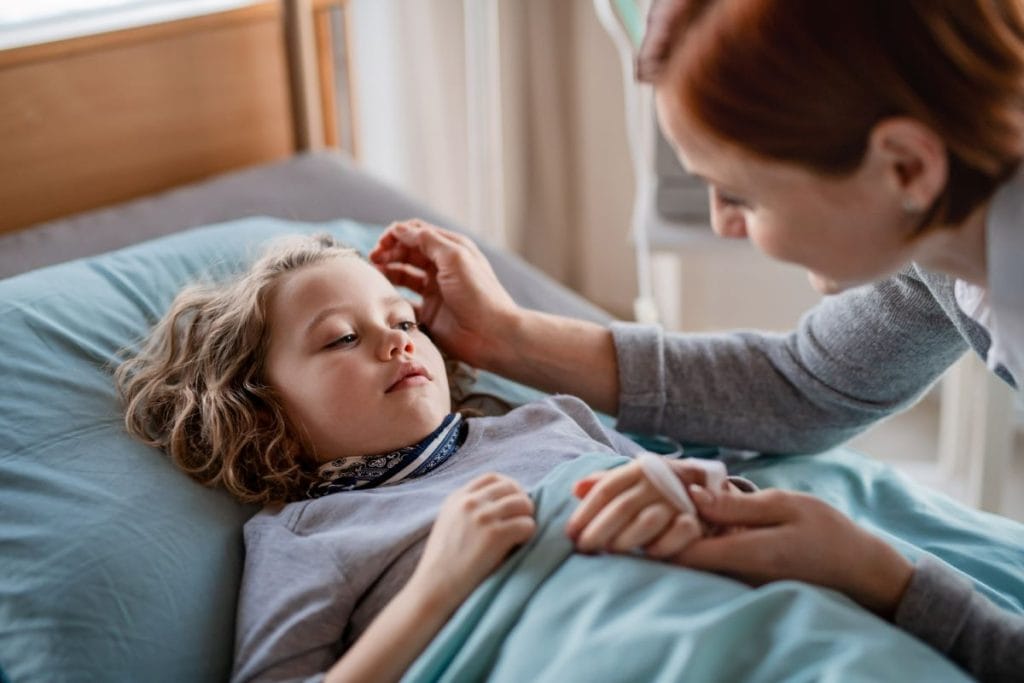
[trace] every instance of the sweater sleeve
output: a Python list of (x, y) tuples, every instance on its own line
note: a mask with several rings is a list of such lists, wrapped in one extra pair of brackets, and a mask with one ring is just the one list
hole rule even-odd
[(618, 428), (626, 431), (663, 434), (677, 439), (766, 452), (795, 453), (820, 452), (849, 439), (875, 421), (912, 404), (967, 348), (967, 343), (921, 279), (910, 269), (886, 280), (828, 297), (802, 317), (797, 329), (787, 335), (740, 331), (718, 334), (665, 333), (659, 327), (622, 323), (612, 325), (618, 363), (620, 386)]
[(341, 654), (338, 648), (355, 603), (331, 553), (314, 537), (300, 535), (279, 524), (263, 524), (246, 528), (246, 557), (237, 615), (234, 671), (231, 682), (319, 682)]
[(895, 624), (941, 652), (981, 681), (1019, 681), (1024, 670), (1024, 617), (1000, 608), (974, 589), (970, 581), (930, 556), (925, 555), (918, 563), (894, 616)]

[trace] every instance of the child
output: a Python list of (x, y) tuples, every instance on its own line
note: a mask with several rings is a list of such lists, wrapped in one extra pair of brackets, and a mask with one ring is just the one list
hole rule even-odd
[[(468, 418), (453, 412), (449, 381), (441, 354), (415, 320), (413, 308), (376, 269), (325, 234), (279, 241), (235, 283), (184, 289), (139, 354), (119, 367), (117, 377), (126, 405), (126, 426), (132, 434), (167, 451), (175, 464), (204, 485), (223, 487), (239, 501), (265, 505), (245, 526), (246, 561), (238, 606), (234, 681), (292, 679), (325, 676), (325, 680), (397, 680), (462, 601), (517, 546), (534, 535), (533, 503), (525, 491), (561, 462), (599, 450), (633, 457), (643, 450), (621, 434), (604, 428), (590, 409), (578, 399), (562, 395), (526, 405), (499, 417)], [(699, 534), (698, 521), (673, 509), (650, 486), (639, 487), (631, 502), (645, 513), (604, 535), (601, 548), (622, 551), (643, 546), (651, 555)], [(680, 475), (686, 464), (672, 463)]]

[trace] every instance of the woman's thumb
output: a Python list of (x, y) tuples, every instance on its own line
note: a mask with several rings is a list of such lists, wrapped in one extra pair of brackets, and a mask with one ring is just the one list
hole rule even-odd
[(690, 484), (688, 491), (702, 519), (718, 525), (755, 527), (776, 525), (790, 519), (792, 515), (792, 507), (785, 492), (773, 489), (751, 493), (724, 492), (720, 491), (714, 492), (695, 484)]

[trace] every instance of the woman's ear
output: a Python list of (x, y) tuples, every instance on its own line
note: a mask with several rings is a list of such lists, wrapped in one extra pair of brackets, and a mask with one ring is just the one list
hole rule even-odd
[(946, 146), (940, 136), (928, 126), (918, 120), (907, 117), (885, 118), (873, 127), (869, 138), (868, 149), (869, 162), (882, 170), (885, 185), (892, 193), (894, 199), (905, 213), (919, 214), (929, 209), (945, 188), (948, 177), (948, 163)]

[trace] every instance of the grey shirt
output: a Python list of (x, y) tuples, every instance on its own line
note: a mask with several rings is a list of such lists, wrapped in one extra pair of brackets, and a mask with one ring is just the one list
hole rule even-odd
[(332, 494), (261, 511), (244, 526), (246, 556), (238, 610), (234, 681), (318, 680), (357, 638), (410, 577), (441, 504), (452, 491), (485, 472), (498, 472), (511, 477), (527, 489), (538, 483), (555, 466), (585, 453), (603, 452), (632, 456), (643, 450), (625, 436), (605, 428), (582, 400), (567, 396), (556, 396), (518, 408), (501, 417), (469, 418), (467, 439), (456, 454), (428, 475), (391, 486)]
[[(877, 420), (911, 405), (970, 346), (984, 359), (991, 343), (988, 332), (956, 306), (953, 279), (912, 266), (892, 278), (827, 298), (802, 317), (797, 329), (789, 334), (735, 332), (720, 334), (668, 334), (656, 327), (622, 323), (612, 325), (619, 367), (619, 429), (764, 452), (805, 453), (819, 452), (846, 441)], [(1024, 667), (1024, 618), (993, 605), (952, 569), (934, 560), (919, 563), (894, 620), (900, 626), (946, 654), (972, 674), (988, 680), (1020, 680)], [(1018, 386), (1006, 368), (999, 365), (995, 372), (1014, 387)]]

